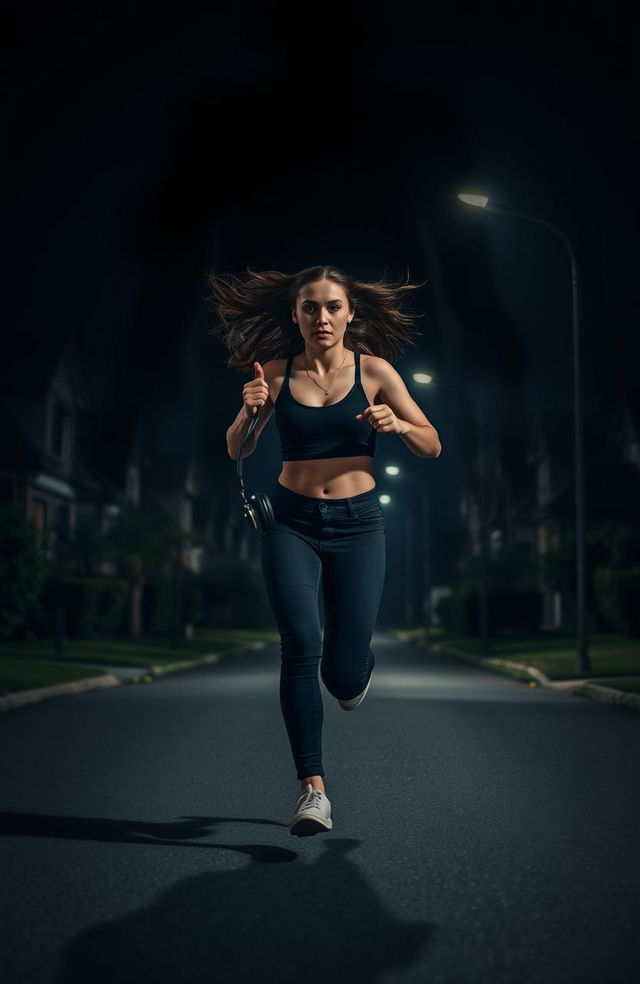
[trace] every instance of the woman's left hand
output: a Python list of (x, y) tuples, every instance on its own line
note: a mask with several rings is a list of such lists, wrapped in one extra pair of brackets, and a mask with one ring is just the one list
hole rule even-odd
[(362, 413), (356, 415), (356, 419), (360, 419), (367, 420), (377, 431), (393, 433), (401, 433), (402, 429), (400, 420), (387, 404), (381, 404), (367, 407)]

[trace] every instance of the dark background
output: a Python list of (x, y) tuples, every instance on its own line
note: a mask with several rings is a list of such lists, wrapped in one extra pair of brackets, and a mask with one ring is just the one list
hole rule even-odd
[[(416, 400), (439, 432), (444, 452), (438, 461), (419, 460), (392, 435), (382, 436), (377, 472), (391, 459), (429, 479), (440, 540), (435, 543), (435, 570), (446, 568), (447, 538), (457, 522), (457, 494), (465, 466), (464, 426), (472, 393), (484, 402), (488, 440), (499, 431), (518, 442), (534, 407), (571, 427), (573, 384), (569, 266), (562, 244), (542, 227), (464, 207), (454, 197), (461, 190), (484, 192), (495, 202), (560, 225), (574, 245), (579, 267), (587, 457), (601, 439), (620, 390), (634, 386), (638, 363), (636, 227), (638, 28), (617, 3), (562, 3), (523, 10), (512, 4), (431, 6), (373, 1), (345, 5), (251, 4), (240, 1), (222, 6), (119, 4), (14, 9), (5, 34), (8, 60), (4, 134), (11, 153), (4, 197), (7, 239), (4, 342), (64, 332), (76, 338), (97, 427), (110, 439), (119, 414), (141, 405), (160, 454), (191, 446), (236, 497), (235, 465), (227, 456), (224, 433), (240, 408), (246, 373), (227, 368), (224, 346), (206, 335), (212, 318), (205, 275), (267, 267), (293, 272), (314, 263), (333, 263), (364, 279), (384, 274), (428, 283), (414, 295), (422, 337), (396, 364)], [(264, 488), (280, 469), (277, 437), (272, 420), (247, 468), (253, 488)], [(430, 389), (411, 385), (411, 372), (430, 371), (441, 385)]]

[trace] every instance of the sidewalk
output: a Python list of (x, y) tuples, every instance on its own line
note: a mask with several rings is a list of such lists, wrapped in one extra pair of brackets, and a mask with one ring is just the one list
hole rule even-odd
[[(0, 697), (0, 712), (6, 711), (32, 703), (69, 694), (81, 692), (92, 689), (130, 684), (149, 683), (167, 674), (199, 666), (211, 665), (225, 656), (225, 651), (210, 653), (198, 658), (157, 666), (145, 667), (88, 663), (73, 660), (61, 661), (67, 665), (84, 666), (104, 670), (101, 675), (82, 678), (65, 683), (27, 690), (19, 690)], [(261, 649), (268, 643), (262, 642), (254, 642), (247, 645), (246, 649)]]
[(436, 654), (461, 660), (483, 666), (488, 669), (511, 676), (533, 685), (537, 684), (553, 689), (563, 690), (606, 703), (622, 704), (640, 711), (640, 694), (599, 684), (586, 679), (576, 679), (552, 680), (536, 667), (528, 664), (494, 657), (486, 658), (436, 642), (416, 642)]

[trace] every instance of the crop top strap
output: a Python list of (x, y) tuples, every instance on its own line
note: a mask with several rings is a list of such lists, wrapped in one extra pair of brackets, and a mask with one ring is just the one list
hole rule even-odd
[(355, 381), (354, 379), (355, 385), (360, 384), (360, 354), (359, 350), (354, 352), (355, 364)]
[(293, 354), (290, 354), (287, 358), (285, 373), (283, 384), (286, 384), (289, 378), (292, 364)]

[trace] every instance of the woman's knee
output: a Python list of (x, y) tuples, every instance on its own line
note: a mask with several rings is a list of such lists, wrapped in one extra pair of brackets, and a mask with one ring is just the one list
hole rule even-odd
[(337, 699), (350, 699), (359, 694), (365, 685), (374, 666), (375, 660), (373, 653), (369, 647), (358, 659), (353, 647), (350, 647), (323, 654), (320, 670), (321, 678), (328, 692)]
[(316, 669), (321, 657), (322, 642), (319, 624), (315, 632), (308, 626), (302, 631), (281, 634), (281, 661), (290, 665), (312, 664)]

